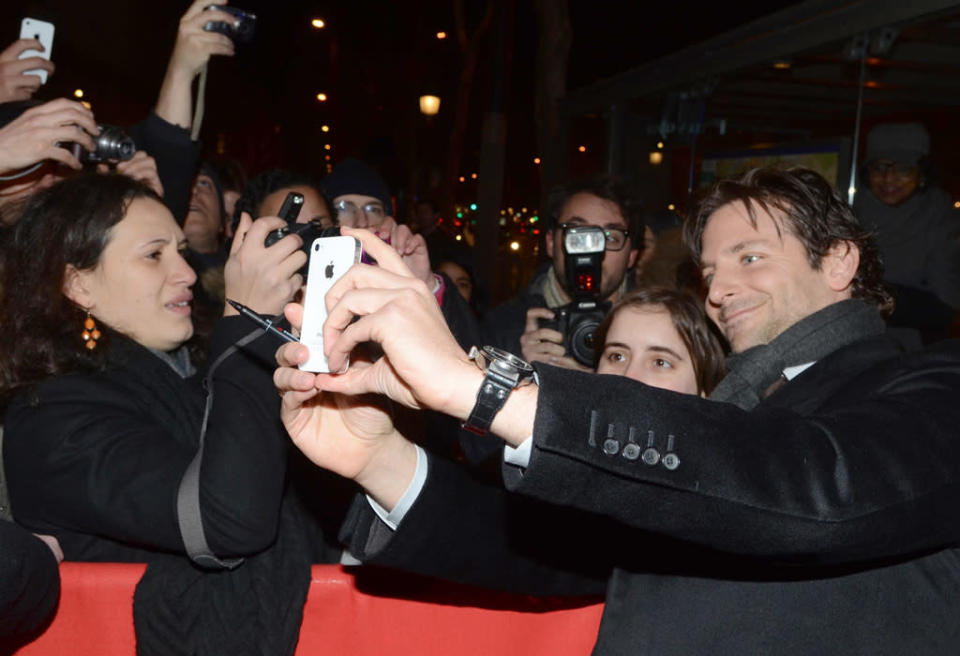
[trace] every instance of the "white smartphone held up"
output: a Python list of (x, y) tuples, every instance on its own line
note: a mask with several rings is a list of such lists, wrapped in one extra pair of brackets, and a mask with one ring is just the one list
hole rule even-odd
[[(24, 18), (21, 25), (20, 39), (34, 39), (40, 41), (44, 48), (43, 52), (33, 49), (28, 49), (20, 54), (19, 59), (23, 59), (31, 57), (40, 57), (49, 61), (51, 57), (54, 32), (54, 27), (52, 23), (30, 18)], [(33, 69), (22, 72), (26, 75), (38, 75), (41, 79), (41, 83), (45, 84), (47, 80), (47, 71), (42, 69)]]
[(362, 250), (361, 242), (354, 237), (342, 236), (316, 238), (310, 248), (306, 291), (304, 297), (304, 309), (300, 341), (309, 348), (310, 354), (308, 361), (298, 366), (302, 370), (318, 373), (330, 373), (327, 359), (324, 353), (322, 329), (328, 314), (325, 302), (325, 296), (332, 286), (354, 264), (360, 261)]

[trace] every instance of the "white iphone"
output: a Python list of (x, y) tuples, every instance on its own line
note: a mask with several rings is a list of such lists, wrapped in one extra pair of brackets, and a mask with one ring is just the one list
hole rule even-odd
[[(30, 18), (24, 18), (21, 25), (20, 39), (36, 39), (43, 45), (44, 51), (39, 51), (32, 49), (26, 50), (20, 54), (19, 59), (23, 59), (31, 57), (40, 57), (49, 61), (51, 57), (54, 32), (54, 27), (52, 23)], [(22, 72), (26, 75), (36, 75), (41, 78), (41, 82), (45, 84), (47, 80), (47, 71), (42, 69), (33, 69)]]
[(361, 242), (352, 236), (319, 237), (313, 241), (310, 250), (306, 291), (304, 297), (304, 310), (300, 341), (309, 347), (310, 355), (308, 361), (300, 365), (299, 369), (318, 373), (330, 373), (323, 347), (323, 325), (328, 315), (325, 300), (325, 296), (332, 286), (354, 264), (360, 261), (362, 250)]

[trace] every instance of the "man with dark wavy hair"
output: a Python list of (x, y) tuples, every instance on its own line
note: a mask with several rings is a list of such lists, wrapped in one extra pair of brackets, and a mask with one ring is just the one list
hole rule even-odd
[[(828, 183), (812, 171), (761, 169), (719, 184), (706, 195), (686, 230), (706, 284), (706, 310), (734, 348), (727, 375), (707, 399), (652, 388), (628, 379), (536, 365), (536, 384), (495, 384), (503, 371), (524, 372), (523, 364), (486, 350), (496, 365), (478, 367), (449, 337), (427, 292), (395, 263), (382, 262), (376, 278), (348, 274), (343, 295), (330, 311), (330, 365), (335, 369), (356, 343), (375, 335), (386, 356), (371, 368), (314, 378), (290, 367), (306, 358), (299, 344), (281, 347), (275, 381), (284, 394), (284, 421), (295, 442), (315, 463), (358, 480), (369, 496), (357, 500), (341, 537), (359, 560), (482, 585), (538, 594), (605, 592), (607, 601), (594, 653), (670, 655), (956, 655), (960, 644), (960, 342), (948, 341), (911, 352), (886, 330), (881, 311), (889, 308), (875, 247)], [(319, 389), (347, 394), (382, 393), (401, 403), (440, 410), (506, 442), (503, 472), (507, 491), (481, 487), (458, 469), (427, 455), (382, 419), (375, 435), (347, 409), (333, 414), (306, 402)], [(491, 387), (508, 396), (490, 411)]]
[(776, 169), (751, 169), (739, 179), (720, 182), (699, 200), (696, 211), (684, 225), (684, 237), (696, 261), (701, 260), (703, 234), (710, 217), (724, 206), (732, 203), (743, 206), (747, 211), (751, 225), (757, 229), (758, 210), (772, 218), (778, 231), (787, 231), (799, 240), (806, 250), (810, 266), (820, 270), (823, 259), (838, 241), (853, 244), (859, 252), (859, 265), (851, 286), (851, 297), (861, 299), (875, 305), (886, 317), (893, 309), (893, 298), (882, 283), (883, 265), (873, 237), (861, 224), (824, 178), (811, 170), (797, 169), (788, 172)]

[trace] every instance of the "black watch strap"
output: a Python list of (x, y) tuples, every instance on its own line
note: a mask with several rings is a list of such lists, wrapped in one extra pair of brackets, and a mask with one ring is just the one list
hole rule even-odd
[(529, 364), (510, 354), (488, 346), (481, 349), (475, 347), (471, 348), (470, 357), (475, 360), (485, 375), (474, 406), (468, 418), (462, 425), (464, 429), (479, 435), (487, 434), (496, 415), (502, 408), (513, 389), (532, 380), (533, 370)]

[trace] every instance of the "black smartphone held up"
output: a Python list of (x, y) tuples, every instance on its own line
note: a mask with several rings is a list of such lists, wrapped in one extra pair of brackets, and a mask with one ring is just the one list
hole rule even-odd
[(233, 15), (236, 19), (232, 24), (220, 21), (210, 21), (203, 26), (204, 31), (222, 33), (230, 38), (235, 42), (242, 43), (248, 43), (252, 41), (257, 19), (255, 14), (238, 8), (225, 5), (209, 5), (205, 9), (219, 11)]

